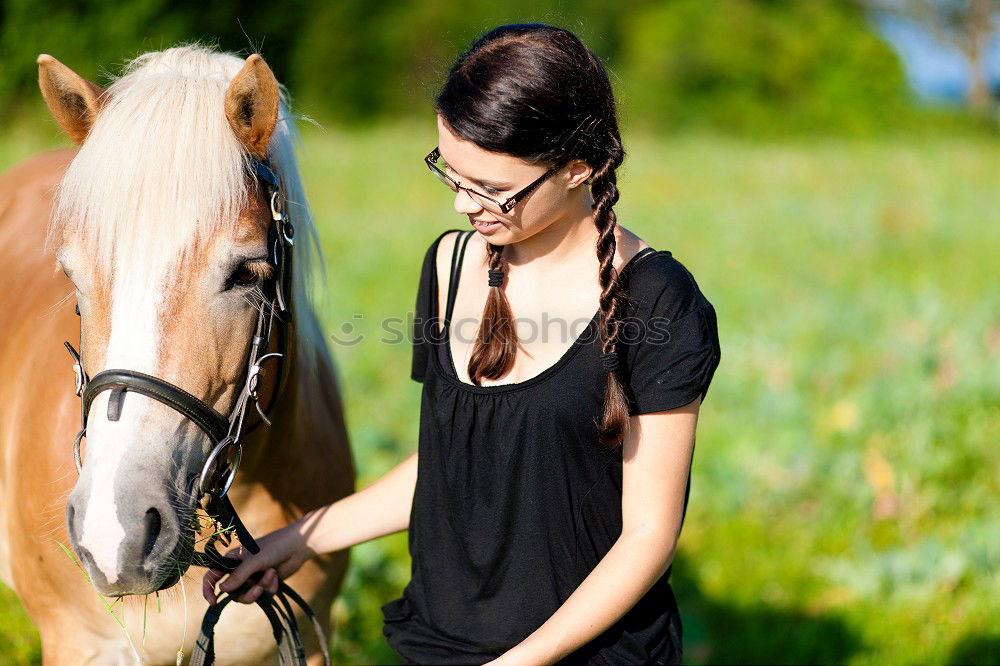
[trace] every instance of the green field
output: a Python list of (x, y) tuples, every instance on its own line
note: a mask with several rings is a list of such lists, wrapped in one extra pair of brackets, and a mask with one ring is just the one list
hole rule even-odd
[[(686, 660), (692, 663), (983, 663), (1000, 661), (1000, 509), (1000, 204), (1000, 141), (982, 136), (903, 136), (866, 140), (811, 139), (765, 142), (700, 135), (662, 137), (625, 133), (630, 155), (620, 176), (619, 220), (659, 249), (669, 249), (691, 270), (718, 312), (723, 358), (701, 415), (691, 501), (673, 574), (684, 619)], [(415, 448), (419, 387), (408, 379), (409, 348), (380, 342), (380, 320), (404, 315), (412, 309), (421, 255), (440, 230), (468, 224), (452, 211), (449, 195), (427, 172), (420, 159), (435, 143), (432, 118), (423, 123), (352, 130), (306, 128), (301, 158), (325, 253), (327, 284), (321, 307), (327, 331), (351, 322), (366, 338), (359, 345), (333, 347), (347, 401), (349, 423), (362, 484), (377, 477)], [(347, 663), (384, 662), (392, 658), (382, 639), (379, 606), (399, 593), (408, 578), (405, 534), (355, 548), (349, 583), (336, 608), (335, 653)], [(0, 592), (0, 662), (38, 662), (37, 638), (12, 594)], [(4, 167), (45, 146), (60, 144), (53, 129), (9, 128), (0, 142), (0, 166)]]

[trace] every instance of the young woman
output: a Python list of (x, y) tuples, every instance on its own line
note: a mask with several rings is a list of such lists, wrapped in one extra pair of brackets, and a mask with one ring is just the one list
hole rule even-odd
[[(259, 584), (240, 599), (249, 603), (297, 570), (306, 559), (408, 528), (413, 576), (402, 597), (383, 606), (386, 637), (402, 658), (411, 663), (677, 663), (681, 656), (681, 622), (667, 578), (685, 510), (698, 411), (720, 359), (715, 311), (687, 269), (667, 251), (657, 251), (616, 223), (616, 171), (624, 157), (609, 77), (600, 61), (571, 32), (545, 25), (508, 25), (489, 32), (456, 61), (437, 100), (439, 144), (425, 159), (432, 172), (455, 192), (454, 210), (468, 217), (473, 230), (443, 233), (426, 252), (418, 292), (412, 377), (423, 384), (418, 452), (371, 486), (262, 539), (262, 553), (245, 559), (220, 589), (233, 590), (255, 571), (268, 570)], [(206, 574), (204, 594), (214, 604), (219, 571)]]

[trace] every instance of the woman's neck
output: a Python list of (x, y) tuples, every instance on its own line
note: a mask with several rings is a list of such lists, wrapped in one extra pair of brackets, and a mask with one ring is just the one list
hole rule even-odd
[(584, 255), (593, 255), (598, 235), (593, 219), (593, 213), (588, 192), (585, 197), (581, 197), (578, 205), (572, 206), (565, 215), (537, 233), (525, 239), (512, 244), (505, 249), (504, 258), (513, 266), (531, 263), (545, 264), (556, 263), (565, 264)]

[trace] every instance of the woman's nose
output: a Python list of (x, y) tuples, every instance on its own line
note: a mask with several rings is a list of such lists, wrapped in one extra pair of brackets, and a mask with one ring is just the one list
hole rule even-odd
[(461, 214), (476, 214), (484, 208), (464, 190), (459, 188), (454, 200), (454, 207), (456, 211)]

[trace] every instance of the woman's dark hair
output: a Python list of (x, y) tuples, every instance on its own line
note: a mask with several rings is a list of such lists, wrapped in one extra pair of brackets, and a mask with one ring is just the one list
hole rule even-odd
[[(622, 440), (628, 421), (628, 407), (617, 366), (616, 344), (623, 300), (614, 266), (616, 217), (613, 208), (619, 197), (615, 172), (624, 157), (611, 83), (604, 65), (575, 35), (564, 29), (540, 24), (498, 26), (475, 42), (454, 64), (436, 101), (439, 114), (454, 133), (488, 151), (508, 154), (530, 162), (551, 167), (580, 158), (592, 167), (591, 190), (594, 203), (594, 219), (599, 235), (596, 250), (600, 262), (599, 275), (601, 291), (598, 322), (604, 363), (608, 371), (603, 413), (599, 427), (600, 441), (613, 446)], [(491, 287), (468, 369), (471, 380), (478, 385), (483, 378), (498, 379), (511, 371), (519, 343), (510, 307), (502, 284)], [(489, 271), (504, 271), (503, 247), (488, 244)]]

